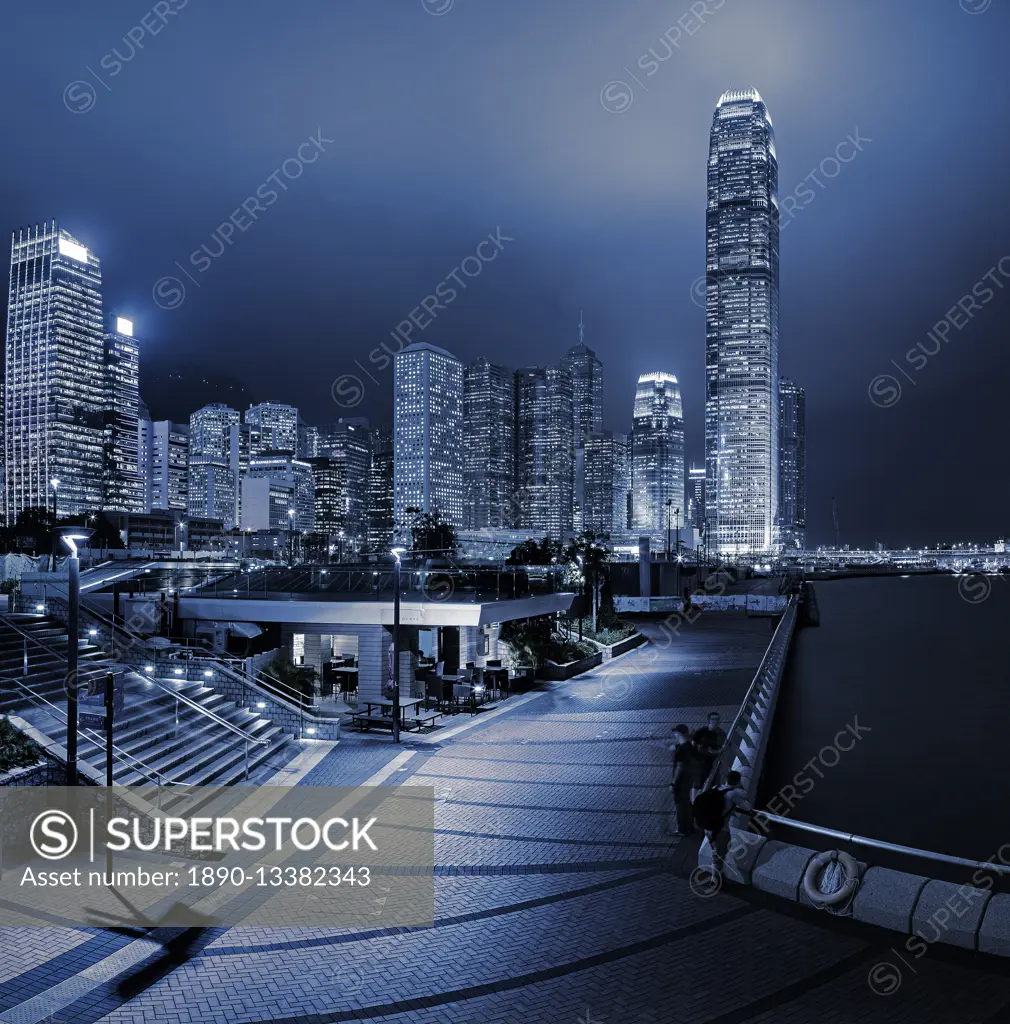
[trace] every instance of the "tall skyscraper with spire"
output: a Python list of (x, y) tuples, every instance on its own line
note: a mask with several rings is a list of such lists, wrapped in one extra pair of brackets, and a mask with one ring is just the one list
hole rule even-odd
[(713, 119), (710, 141), (706, 227), (706, 533), (709, 546), (726, 553), (768, 550), (777, 547), (779, 456), (778, 292), (779, 288), (779, 214), (777, 202), (777, 161), (772, 122), (762, 98), (755, 89), (725, 92), (720, 98)]
[(591, 436), (602, 433), (603, 367), (595, 352), (585, 345), (585, 328), (584, 319), (580, 311), (579, 332), (579, 344), (570, 348), (561, 361), (561, 368), (570, 376), (572, 392), (573, 448), (573, 526), (578, 531), (586, 526), (585, 517), (586, 502), (585, 491), (585, 446)]

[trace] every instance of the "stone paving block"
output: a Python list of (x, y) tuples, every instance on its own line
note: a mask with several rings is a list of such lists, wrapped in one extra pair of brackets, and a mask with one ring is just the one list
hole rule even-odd
[(922, 890), (929, 880), (928, 878), (877, 866), (871, 866), (864, 875), (853, 905), (853, 916), (856, 920), (905, 933), (911, 932), (912, 916)]
[(978, 932), (991, 892), (976, 887), (931, 879), (923, 888), (913, 913), (912, 924), (913, 930), (928, 943), (939, 942), (975, 950)]
[[(751, 884), (752, 871), (762, 848), (768, 840), (766, 836), (731, 828), (731, 843), (726, 859), (725, 869), (727, 877), (732, 881), (742, 884)], [(698, 857), (698, 866), (710, 868), (712, 865), (712, 854), (710, 842), (707, 837), (703, 840)]]
[(799, 899), (800, 884), (809, 861), (816, 855), (816, 851), (769, 839), (762, 847), (752, 871), (752, 885), (757, 889), (795, 901)]
[(978, 949), (983, 952), (1004, 956), (1010, 956), (1010, 894), (996, 893), (988, 902), (978, 934)]

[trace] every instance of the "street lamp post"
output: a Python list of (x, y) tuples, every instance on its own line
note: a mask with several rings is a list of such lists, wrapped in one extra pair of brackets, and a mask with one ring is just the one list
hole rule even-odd
[(393, 659), (392, 726), (393, 742), (400, 743), (400, 716), (399, 693), (400, 686), (399, 679), (400, 672), (399, 655), (400, 592), (401, 555), (405, 553), (405, 548), (396, 547), (391, 550), (395, 560), (394, 581)]
[(78, 722), (78, 679), (80, 590), (78, 541), (86, 541), (92, 534), (91, 528), (66, 527), (57, 530), (56, 534), (66, 543), (70, 551), (68, 562), (68, 641), (66, 689), (67, 695), (67, 786), (77, 786)]
[(56, 565), (56, 549), (57, 545), (55, 535), (55, 531), (57, 519), (57, 493), (60, 480), (54, 476), (50, 481), (53, 494), (53, 506), (52, 510), (53, 518), (53, 528), (54, 532), (53, 539), (51, 557), (51, 571), (55, 573)]
[(680, 567), (681, 563), (680, 554), (680, 515), (681, 511), (679, 507), (675, 509), (676, 525), (676, 552), (675, 554), (677, 566), (677, 596), (680, 597), (681, 587), (681, 572)]

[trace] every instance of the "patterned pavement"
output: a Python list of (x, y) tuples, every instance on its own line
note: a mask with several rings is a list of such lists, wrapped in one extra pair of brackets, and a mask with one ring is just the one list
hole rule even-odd
[[(385, 785), (434, 787), (436, 794), (436, 919), (433, 928), (359, 930), (231, 928), (202, 932), (182, 963), (159, 966), (147, 942), (99, 931), (56, 929), (0, 932), (0, 1023), (94, 1024), (285, 1021), (317, 1023), (362, 1020), (393, 1024), (563, 1022), (574, 1024), (753, 1024), (757, 1022), (1010, 1022), (1010, 980), (1001, 962), (934, 947), (918, 962), (899, 961), (900, 937), (819, 915), (739, 889), (704, 898), (692, 892), (688, 879), (696, 850), (668, 838), (670, 756), (660, 743), (677, 721), (698, 724), (712, 707), (731, 717), (771, 636), (767, 620), (703, 615), (671, 644), (655, 623), (643, 626), (654, 642), (581, 678), (552, 688), (444, 742), (408, 742), (399, 753), (385, 737), (342, 742), (303, 780), (310, 784), (355, 785), (386, 771)], [(886, 988), (890, 995), (875, 993), (867, 980), (880, 962), (895, 965)], [(116, 989), (124, 974), (132, 979), (129, 994)]]

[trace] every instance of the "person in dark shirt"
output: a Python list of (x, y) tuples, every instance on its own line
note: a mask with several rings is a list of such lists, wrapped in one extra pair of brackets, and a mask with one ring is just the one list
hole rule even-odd
[(673, 752), (673, 775), (671, 785), (674, 803), (674, 821), (668, 831), (675, 836), (686, 836), (695, 829), (691, 807), (692, 792), (696, 782), (698, 770), (698, 761), (697, 752), (688, 727), (681, 723), (672, 729), (673, 734), (669, 747)]
[(696, 789), (700, 791), (704, 786), (726, 741), (726, 732), (720, 727), (721, 717), (718, 712), (710, 712), (707, 718), (707, 725), (700, 728), (695, 732), (693, 739), (699, 765), (698, 779), (696, 783)]

